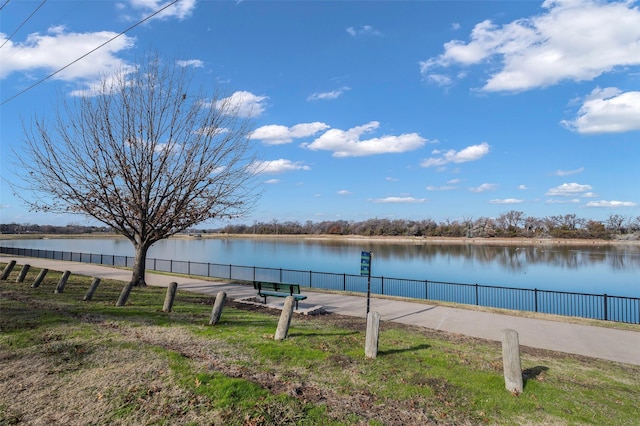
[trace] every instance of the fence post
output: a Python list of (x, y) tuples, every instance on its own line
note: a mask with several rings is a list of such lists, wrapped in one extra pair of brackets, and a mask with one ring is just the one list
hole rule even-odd
[(167, 290), (162, 310), (164, 312), (171, 312), (177, 290), (178, 285), (177, 282), (171, 282), (168, 287)]
[(254, 264), (253, 269), (253, 281), (256, 281), (256, 267)]
[(16, 280), (16, 283), (23, 283), (26, 276), (30, 268), (30, 264), (25, 264), (22, 268)]
[(71, 273), (69, 270), (65, 271), (60, 279), (54, 292), (55, 294), (63, 293), (65, 287), (68, 279)]
[(309, 286), (311, 289), (312, 285), (312, 271), (309, 271)]
[(173, 259), (170, 259), (170, 272), (173, 273)]
[(425, 280), (425, 300), (428, 300), (428, 285), (429, 281), (427, 280)]
[(282, 279), (283, 274), (282, 269), (283, 268), (280, 268), (279, 273), (279, 281), (281, 284), (283, 280)]
[(346, 273), (344, 273), (343, 276), (343, 291), (346, 291)]
[(0, 280), (7, 280), (11, 272), (15, 266), (16, 265), (16, 261), (15, 260), (11, 260), (5, 267), (3, 272), (1, 276), (0, 275)]
[(607, 301), (608, 297), (606, 293), (604, 295), (603, 301), (604, 299), (604, 319), (605, 321), (608, 320), (608, 299)]
[(381, 293), (382, 295), (386, 294), (384, 292), (384, 276), (382, 276), (381, 279)]
[(502, 332), (502, 343), (503, 369), (506, 389), (510, 392), (517, 396), (523, 391), (523, 380), (520, 357), (519, 340), (518, 334), (516, 330), (508, 329), (504, 329)]
[(534, 295), (535, 311), (537, 314), (538, 310), (538, 289), (536, 288), (534, 288)]
[(100, 278), (94, 277), (92, 282), (87, 292), (83, 298), (83, 301), (90, 301), (92, 298), (101, 280)]
[(232, 264), (229, 264), (229, 279), (232, 279)]
[(45, 268), (43, 269), (42, 269), (40, 273), (36, 278), (31, 287), (34, 288), (35, 288), (39, 287), (44, 278), (48, 272), (49, 270)]
[(187, 275), (191, 275), (191, 263), (190, 261), (186, 262), (188, 263), (188, 268)]
[(376, 312), (369, 312), (367, 316), (367, 323), (365, 343), (365, 355), (367, 358), (374, 359), (377, 357), (378, 349), (379, 337), (379, 333), (380, 313)]
[(478, 285), (476, 282), (475, 287), (475, 301), (476, 307), (479, 303), (478, 290)]
[(285, 339), (287, 336), (291, 321), (295, 301), (293, 296), (287, 296), (285, 300), (276, 331), (274, 338), (277, 341)]
[(213, 306), (210, 318), (209, 325), (215, 325), (219, 323), (222, 311), (226, 297), (226, 293), (223, 291), (219, 291), (216, 296)]

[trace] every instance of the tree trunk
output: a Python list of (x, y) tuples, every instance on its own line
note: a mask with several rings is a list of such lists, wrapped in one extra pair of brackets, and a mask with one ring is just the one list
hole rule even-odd
[(146, 259), (149, 246), (142, 244), (134, 244), (135, 250), (135, 254), (133, 268), (132, 278), (131, 282), (133, 286), (146, 286), (145, 276), (146, 264)]
[(122, 291), (116, 304), (116, 306), (124, 306), (126, 303), (133, 287), (140, 286), (146, 286), (145, 276), (146, 262), (146, 255), (150, 245), (138, 244), (134, 243), (135, 253), (132, 276), (132, 280), (124, 286)]

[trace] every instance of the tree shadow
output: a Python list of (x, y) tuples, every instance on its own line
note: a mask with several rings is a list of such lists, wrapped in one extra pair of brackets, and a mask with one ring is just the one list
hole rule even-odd
[(527, 382), (530, 380), (537, 380), (539, 376), (540, 376), (545, 372), (549, 370), (549, 368), (545, 366), (537, 366), (523, 370), (522, 374), (523, 380), (523, 387), (526, 387)]
[(378, 351), (378, 355), (380, 356), (397, 354), (398, 353), (410, 352), (430, 348), (431, 346), (427, 344), (422, 344), (413, 347), (405, 348), (391, 349), (382, 351)]
[(321, 336), (319, 337), (330, 336), (346, 336), (360, 333), (356, 331), (352, 331), (354, 332), (346, 332), (324, 333), (288, 333), (289, 338), (290, 337), (314, 337)]

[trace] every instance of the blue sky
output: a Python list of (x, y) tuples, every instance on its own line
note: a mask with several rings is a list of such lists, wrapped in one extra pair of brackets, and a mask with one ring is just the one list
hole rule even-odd
[(635, 2), (564, 1), (423, 1), (419, 2), (353, 1), (180, 1), (43, 82), (24, 91), (169, 3), (155, 0), (91, 1), (0, 1), (0, 5), (1, 169), (0, 222), (55, 224), (82, 223), (83, 218), (30, 212), (12, 193), (8, 181), (19, 183), (22, 178), (9, 159), (22, 151), (22, 120), (51, 112), (58, 96), (72, 96), (91, 86), (98, 76), (126, 65), (149, 49), (194, 70), (198, 82), (220, 90), (242, 103), (256, 128), (251, 136), (260, 151), (266, 171), (260, 177), (265, 192), (250, 215), (241, 221), (363, 220), (373, 218), (454, 220), (465, 218), (494, 217), (513, 209), (534, 217), (570, 214), (603, 221), (612, 213), (634, 218), (640, 215), (640, 5)]

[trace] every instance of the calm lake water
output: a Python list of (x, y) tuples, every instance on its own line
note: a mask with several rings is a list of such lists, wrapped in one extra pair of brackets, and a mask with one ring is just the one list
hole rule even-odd
[[(156, 243), (147, 255), (152, 258), (312, 271), (343, 273), (360, 275), (360, 251), (373, 251), (372, 275), (377, 276), (512, 287), (640, 297), (640, 246), (628, 245), (604, 246), (505, 246), (411, 242), (393, 243), (385, 242), (337, 241), (302, 239), (170, 239)], [(129, 240), (113, 238), (79, 239), (13, 240), (0, 241), (2, 246), (112, 255), (132, 256), (134, 252)]]

